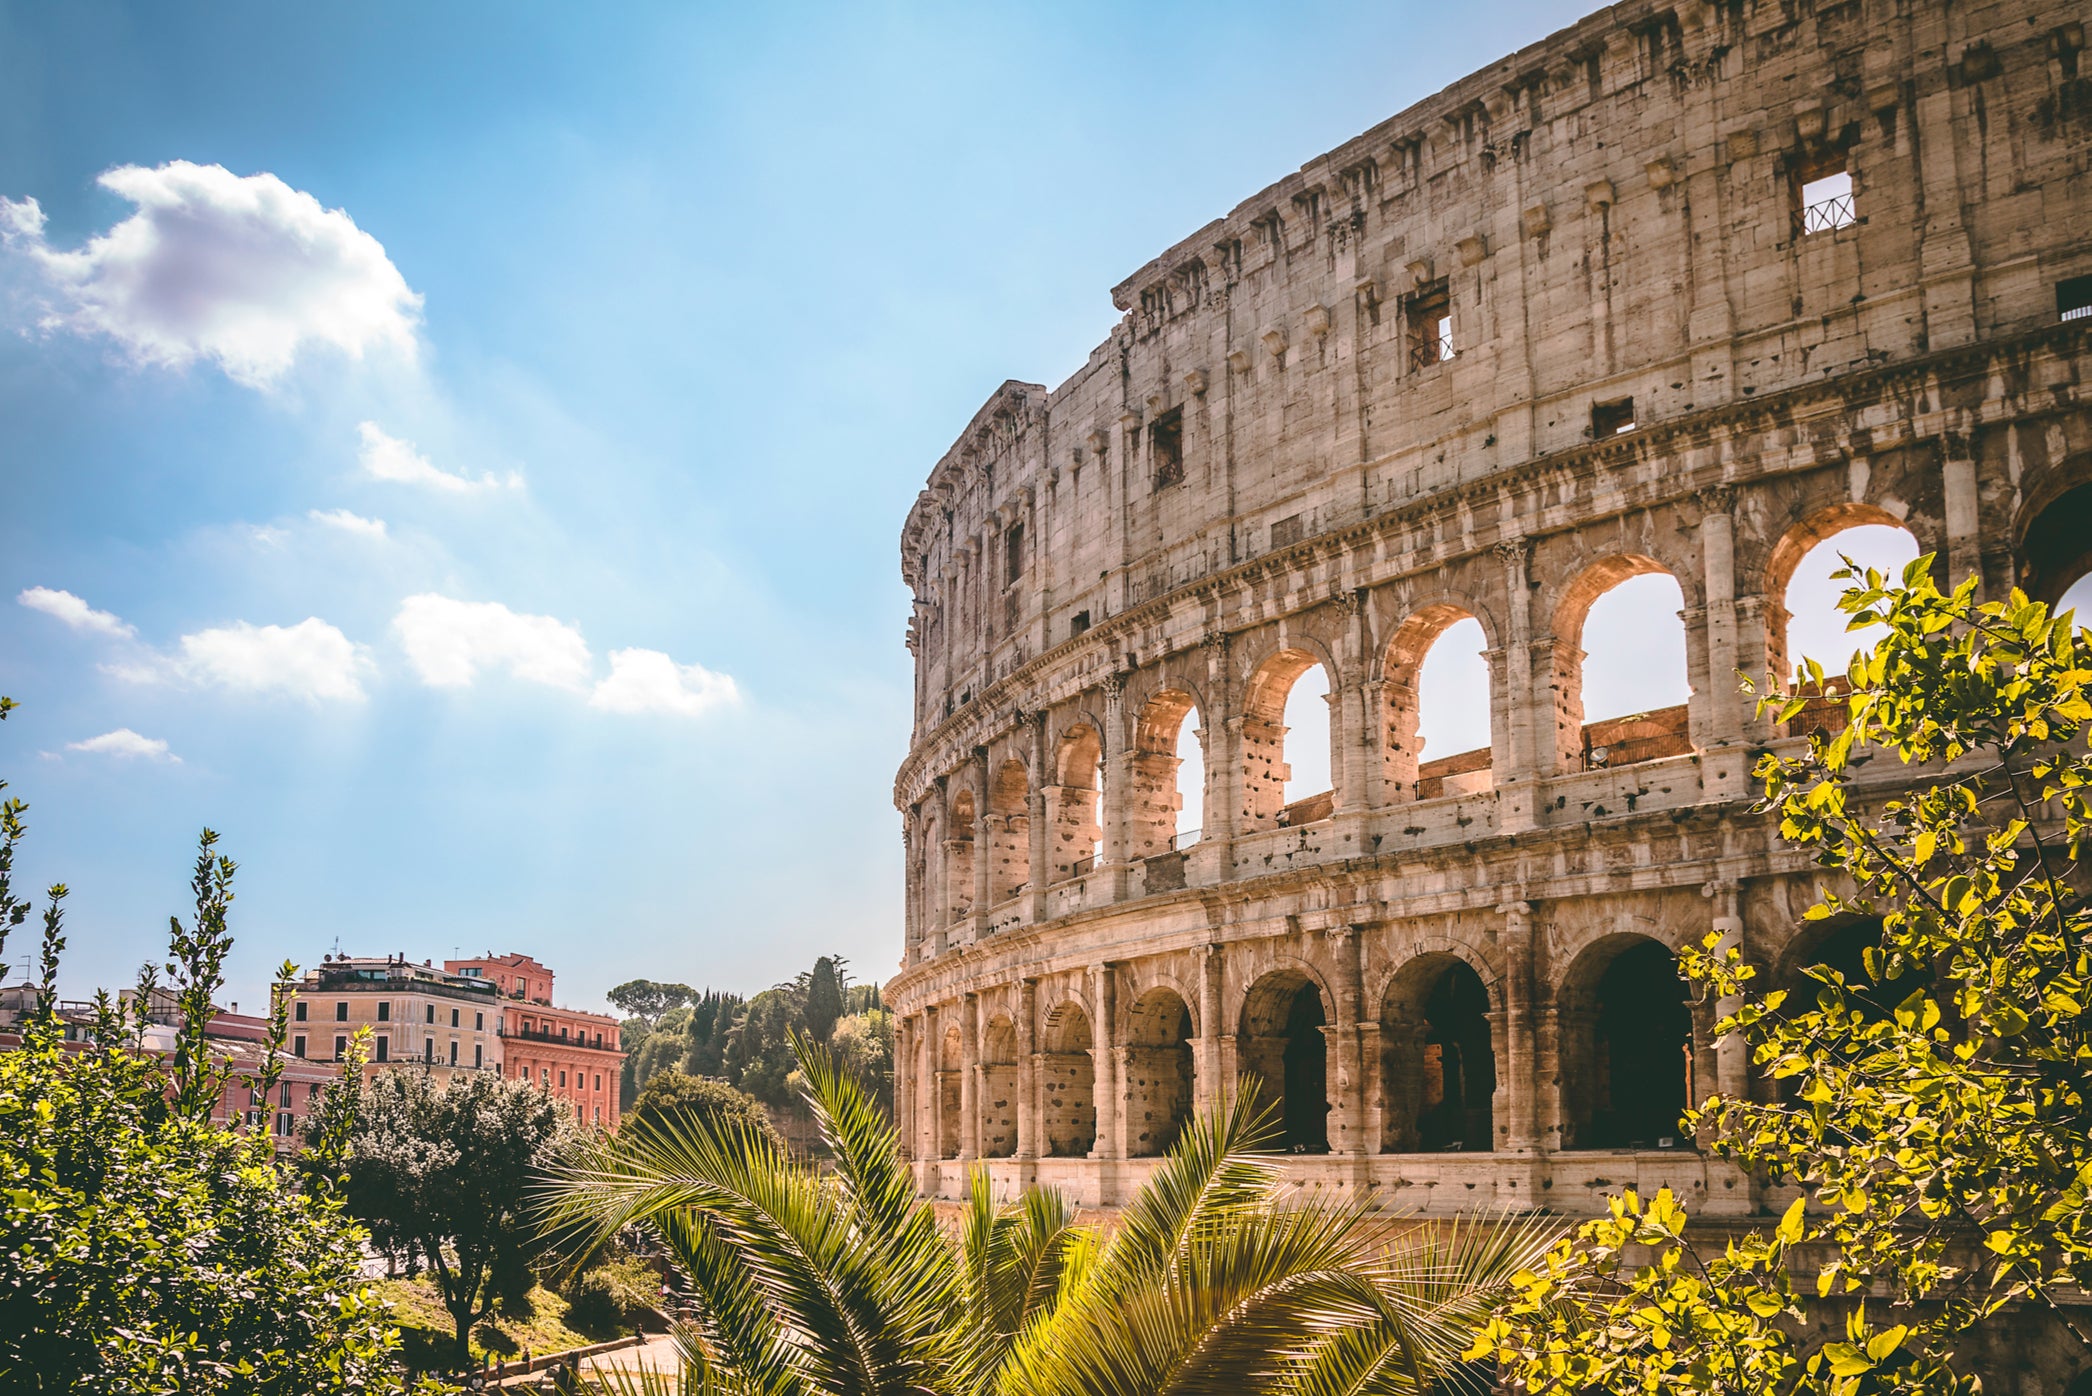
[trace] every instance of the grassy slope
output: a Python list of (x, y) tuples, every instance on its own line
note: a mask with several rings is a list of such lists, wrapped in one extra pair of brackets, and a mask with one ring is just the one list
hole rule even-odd
[[(474, 1360), (517, 1357), (526, 1349), (535, 1356), (588, 1345), (595, 1341), (567, 1328), (562, 1320), (567, 1308), (566, 1300), (541, 1286), (531, 1291), (529, 1316), (498, 1313), (475, 1328), (471, 1343)], [(431, 1354), (445, 1350), (454, 1326), (432, 1282), (426, 1276), (410, 1280), (387, 1280), (378, 1282), (379, 1295), (393, 1305), (395, 1321), (405, 1330), (424, 1330), (434, 1337)], [(425, 1349), (408, 1334), (409, 1357), (422, 1358)]]

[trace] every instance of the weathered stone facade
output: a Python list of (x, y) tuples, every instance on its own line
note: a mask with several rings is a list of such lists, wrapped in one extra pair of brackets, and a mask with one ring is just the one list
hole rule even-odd
[[(923, 1187), (951, 1196), (976, 1158), (1001, 1182), (1057, 1182), (1091, 1203), (1122, 1199), (1189, 1110), (1254, 1070), (1279, 1103), (1302, 1179), (1437, 1213), (1499, 1203), (1590, 1211), (1606, 1191), (1668, 1184), (1701, 1216), (1749, 1216), (1764, 1204), (1751, 1181), (1669, 1133), (1687, 1091), (1764, 1092), (1737, 1044), (1713, 1040), (1717, 1004), (1685, 1002), (1671, 952), (1714, 931), (1735, 937), (1774, 980), (1822, 943), (1798, 939), (1815, 878), (1748, 807), (1752, 759), (1804, 738), (1757, 715), (1731, 676), (1784, 668), (1786, 583), (1810, 546), (1855, 523), (1897, 523), (1953, 573), (2055, 599), (2092, 556), (2092, 320), (2092, 108), (2078, 7), (2046, 0), (1939, 5), (1911, 0), (1689, 0), (1617, 5), (1448, 89), (1288, 177), (1162, 255), (1113, 291), (1124, 320), (1066, 385), (1004, 384), (934, 470), (901, 538), (917, 670), (915, 743), (895, 785), (907, 837), (907, 956), (888, 993), (901, 1022), (898, 1110)], [(1595, 598), (1627, 577), (1660, 570), (1681, 587), (1692, 699), (1682, 710), (1586, 729), (1581, 705), (1581, 626)], [(1415, 676), (1434, 637), (1467, 616), (1487, 635), (1493, 734), (1486, 753), (1418, 763)], [(1311, 665), (1330, 675), (1332, 794), (1285, 807), (1284, 697)], [(1202, 837), (1175, 847), (1177, 727), (1195, 708), (1207, 771)]]

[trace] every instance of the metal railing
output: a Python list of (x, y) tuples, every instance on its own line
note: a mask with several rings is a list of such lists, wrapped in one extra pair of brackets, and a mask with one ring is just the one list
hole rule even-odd
[(1804, 207), (1797, 216), (1797, 232), (1803, 236), (1850, 226), (1857, 222), (1853, 196), (1849, 193), (1842, 193), (1818, 200)]
[(1171, 836), (1168, 847), (1171, 852), (1180, 852), (1198, 842), (1202, 831), (1198, 829), (1192, 829), (1177, 832)]

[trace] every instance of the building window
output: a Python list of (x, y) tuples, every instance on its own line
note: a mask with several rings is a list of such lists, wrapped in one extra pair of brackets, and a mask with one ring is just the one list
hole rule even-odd
[(1149, 427), (1153, 487), (1159, 489), (1180, 482), (1184, 479), (1182, 409), (1176, 408), (1160, 414)]
[(308, 1013), (308, 1005), (303, 1001), (296, 1001), (294, 1005), (294, 1020), (300, 1022), (307, 1021)]
[(600, 1104), (594, 1108), (594, 1118), (593, 1122), (599, 1126), (602, 1122), (602, 1112)]
[(1413, 369), (1421, 369), (1455, 358), (1450, 301), (1449, 283), (1442, 279), (1417, 289), (1407, 300), (1406, 322)]
[(346, 1055), (349, 1039), (345, 1036), (336, 1036), (334, 1055), (337, 1061), (344, 1059)]
[(484, 1031), (484, 1016), (483, 1012), (475, 1012), (475, 1031)]
[(335, 1009), (335, 1020), (339, 1022), (347, 1021), (348, 1015), (348, 1006), (346, 1000), (336, 1002)]
[(431, 1037), (425, 1037), (424, 1044), (424, 1062), (433, 1063), (437, 1060), (435, 1049), (435, 1039)]
[(1609, 402), (1595, 403), (1592, 408), (1591, 433), (1594, 440), (1633, 431), (1636, 426), (1634, 398), (1626, 397)]
[(461, 1011), (454, 1007), (451, 1011), (451, 1017), (450, 1026), (456, 1028), (460, 1026), (461, 1022)]
[(541, 1086), (549, 1088), (551, 1082), (550, 1067), (540, 1067)]
[(377, 1006), (377, 1022), (389, 1022), (391, 1018), (391, 1003), (387, 1001), (380, 1001)]
[(483, 1067), (483, 1046), (479, 1044), (475, 1044), (473, 1065), (475, 1069), (479, 1069)]
[(434, 1004), (429, 1004), (425, 1006), (425, 1022), (433, 1025), (436, 1021), (436, 1009)]
[(596, 1074), (594, 1078), (594, 1090), (599, 1092), (603, 1089), (602, 1082), (602, 1078), (600, 1074)]
[(2060, 320), (2069, 321), (2092, 317), (2092, 274), (2064, 279), (2056, 285), (2057, 307)]
[(293, 1037), (293, 1055), (298, 1058), (305, 1058), (307, 1054), (307, 1037), (301, 1034)]
[(1842, 155), (1831, 155), (1798, 165), (1794, 176), (1796, 236), (1806, 236), (1851, 226), (1857, 221), (1852, 178)]
[(281, 1086), (280, 1103), (288, 1108), (292, 1102), (291, 1093), (293, 1088), (289, 1082), (283, 1082)]
[(1024, 551), (1025, 531), (1022, 523), (1012, 523), (1004, 532), (1005, 586), (1012, 585), (1022, 577), (1024, 570)]
[(390, 1040), (389, 1035), (381, 1035), (375, 1038), (375, 1061), (381, 1063), (389, 1061), (389, 1046)]
[(563, 1069), (559, 1074), (559, 1086), (564, 1089), (568, 1084), (568, 1073)]
[(1087, 609), (1079, 612), (1070, 621), (1070, 639), (1084, 634), (1092, 626), (1091, 615)]
[(560, 1029), (560, 1038), (564, 1043), (568, 1038), (568, 1026), (562, 1025)]
[(449, 1044), (449, 1064), (453, 1066), (457, 1065), (459, 1061), (459, 1043), (455, 1040), (451, 1040)]

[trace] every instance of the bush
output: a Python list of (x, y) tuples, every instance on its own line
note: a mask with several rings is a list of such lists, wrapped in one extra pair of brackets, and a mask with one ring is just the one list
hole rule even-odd
[(703, 1128), (714, 1129), (723, 1124), (752, 1129), (774, 1144), (779, 1140), (762, 1103), (754, 1097), (719, 1080), (669, 1070), (657, 1073), (640, 1093), (627, 1123), (657, 1128), (675, 1118), (690, 1118)]
[(598, 1341), (618, 1337), (645, 1326), (649, 1316), (658, 1319), (659, 1276), (640, 1260), (622, 1257), (605, 1262), (581, 1274), (566, 1288), (568, 1326)]

